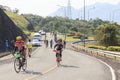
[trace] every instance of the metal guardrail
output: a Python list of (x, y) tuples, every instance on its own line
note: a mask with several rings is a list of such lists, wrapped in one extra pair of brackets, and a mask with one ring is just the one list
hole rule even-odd
[(116, 52), (108, 51), (96, 49), (88, 48), (81, 46), (80, 46), (77, 44), (81, 42), (82, 41), (77, 41), (75, 42), (74, 42), (71, 44), (72, 46), (73, 47), (78, 50), (79, 50), (92, 54), (100, 55), (105, 57), (112, 58), (116, 60), (120, 60), (120, 53)]

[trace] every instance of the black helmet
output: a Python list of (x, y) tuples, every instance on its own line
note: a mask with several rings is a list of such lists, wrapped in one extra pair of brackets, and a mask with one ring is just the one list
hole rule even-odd
[(30, 42), (31, 42), (31, 39), (27, 40)]
[(56, 41), (58, 42), (62, 42), (62, 39), (60, 38)]

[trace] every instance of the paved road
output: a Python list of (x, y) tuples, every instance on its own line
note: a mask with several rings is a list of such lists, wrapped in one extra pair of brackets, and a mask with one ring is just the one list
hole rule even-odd
[(27, 71), (25, 72), (21, 72), (17, 74), (14, 70), (13, 63), (13, 58), (9, 63), (0, 65), (0, 80), (112, 80), (112, 76), (110, 70), (106, 65), (102, 63), (98, 60), (95, 58), (91, 57), (87, 55), (82, 54), (71, 50), (67, 50), (67, 49), (63, 51), (63, 58), (62, 65), (61, 67), (57, 67), (56, 64), (55, 54), (51, 48), (46, 48), (43, 42), (42, 41), (42, 46), (36, 49), (33, 53), (32, 57), (30, 58), (28, 58), (28, 64)]

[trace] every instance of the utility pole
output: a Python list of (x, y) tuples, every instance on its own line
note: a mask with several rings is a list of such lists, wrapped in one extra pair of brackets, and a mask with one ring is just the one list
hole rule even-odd
[[(84, 48), (85, 46), (85, 24), (84, 27), (84, 42), (83, 40), (84, 44)], [(85, 0), (84, 1), (84, 22), (85, 20)]]
[(67, 11), (67, 16), (70, 20), (72, 18), (71, 7), (71, 2), (72, 1), (68, 0)]
[(90, 10), (96, 9), (94, 8), (96, 7), (91, 7), (93, 8), (88, 9), (88, 22), (89, 20)]
[(63, 23), (65, 23), (64, 32), (64, 38), (66, 41), (66, 16), (67, 18), (66, 14), (66, 10), (67, 10), (65, 6), (57, 5), (58, 6), (62, 8), (64, 15), (65, 22)]

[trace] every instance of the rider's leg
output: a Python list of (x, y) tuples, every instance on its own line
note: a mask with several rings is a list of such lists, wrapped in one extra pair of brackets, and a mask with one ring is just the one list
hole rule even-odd
[(30, 48), (28, 48), (28, 54), (30, 58), (31, 56), (32, 49)]
[(60, 51), (60, 61), (62, 61), (62, 51)]
[(56, 62), (57, 60), (57, 52), (56, 54)]
[(26, 50), (23, 51), (23, 56), (22, 61), (25, 62), (26, 58)]

